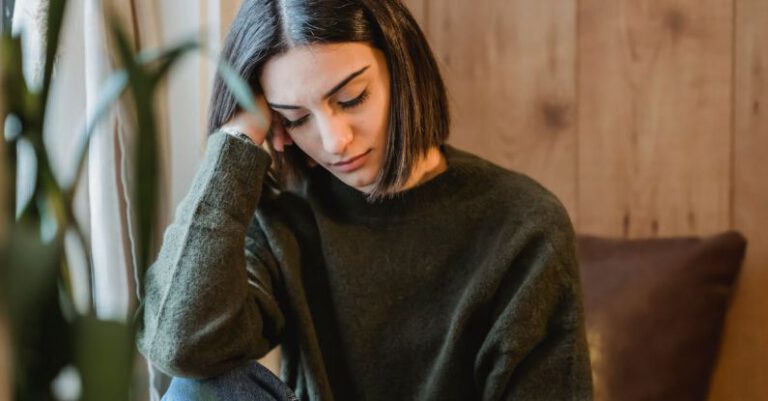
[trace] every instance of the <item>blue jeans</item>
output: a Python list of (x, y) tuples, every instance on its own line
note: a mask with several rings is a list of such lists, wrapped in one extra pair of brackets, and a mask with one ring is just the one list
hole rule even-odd
[(292, 390), (268, 369), (255, 361), (250, 361), (248, 364), (219, 376), (213, 378), (202, 380), (174, 377), (167, 391), (161, 401), (298, 401)]

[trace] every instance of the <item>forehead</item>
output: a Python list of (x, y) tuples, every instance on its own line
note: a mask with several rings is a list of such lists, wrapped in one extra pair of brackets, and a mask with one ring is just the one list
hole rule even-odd
[(365, 43), (351, 42), (349, 43), (319, 44), (307, 45), (293, 48), (282, 54), (271, 58), (263, 67), (259, 80), (268, 101), (276, 103), (290, 103), (319, 98), (352, 73), (370, 65), (366, 72), (378, 77), (381, 68), (385, 68), (383, 56), (380, 51)]

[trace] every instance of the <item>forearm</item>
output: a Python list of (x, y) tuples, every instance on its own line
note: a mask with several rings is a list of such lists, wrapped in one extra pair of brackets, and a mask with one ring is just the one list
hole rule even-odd
[(261, 335), (264, 324), (253, 289), (248, 283), (244, 249), (245, 233), (260, 197), (264, 177), (271, 161), (266, 152), (237, 138), (220, 133), (210, 136), (203, 162), (193, 181), (191, 189), (179, 206), (173, 222), (166, 231), (158, 259), (149, 269), (144, 280), (144, 292), (139, 319), (138, 343), (141, 351), (155, 364), (170, 374), (202, 377), (216, 374), (268, 350), (269, 344)]

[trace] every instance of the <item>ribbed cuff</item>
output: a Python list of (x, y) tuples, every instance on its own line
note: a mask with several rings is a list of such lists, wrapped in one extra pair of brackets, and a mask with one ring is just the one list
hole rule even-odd
[(202, 199), (205, 203), (234, 215), (243, 222), (249, 222), (260, 198), (265, 177), (271, 164), (271, 156), (262, 148), (237, 137), (218, 131), (209, 136), (202, 168), (210, 174)]

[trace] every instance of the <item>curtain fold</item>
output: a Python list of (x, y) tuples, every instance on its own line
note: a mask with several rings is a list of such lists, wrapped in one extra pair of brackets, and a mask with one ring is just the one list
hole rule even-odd
[[(89, 158), (89, 170), (91, 216), (99, 216), (91, 219), (95, 305), (100, 317), (124, 320), (132, 318), (140, 301), (141, 289), (139, 269), (137, 265), (136, 219), (132, 195), (136, 182), (143, 177), (135, 177), (134, 148), (136, 129), (132, 103), (123, 98), (119, 105), (99, 128), (100, 132), (92, 140)], [(116, 16), (136, 51), (157, 48), (162, 45), (156, 3), (151, 1), (125, 0), (106, 1), (86, 0), (86, 29), (91, 31), (84, 36), (91, 41), (84, 46), (91, 53), (86, 58), (86, 67), (92, 71), (85, 75), (89, 89), (89, 107), (98, 100), (94, 96), (100, 84), (114, 68), (116, 56), (110, 45), (106, 28), (111, 15)], [(160, 186), (160, 192), (153, 248), (158, 249), (162, 238), (161, 229), (168, 223), (168, 186), (167, 107), (164, 102), (167, 86), (161, 84), (155, 93), (159, 155), (157, 176)], [(146, 387), (151, 401), (159, 401), (170, 379), (138, 356), (140, 360), (137, 365), (140, 382), (137, 387)]]
[[(135, 220), (131, 195), (139, 178), (134, 175), (134, 143), (136, 130), (132, 105), (126, 95), (106, 120), (101, 121), (91, 143), (88, 163), (90, 214), (99, 218), (91, 220), (91, 225), (94, 273), (94, 291), (97, 313), (101, 318), (129, 319), (137, 309), (140, 292), (136, 263)], [(117, 57), (110, 43), (107, 28), (111, 23), (109, 15), (115, 15), (137, 51), (156, 48), (162, 45), (154, 2), (133, 0), (102, 1), (98, 0), (85, 0), (83, 28), (85, 32), (86, 107), (87, 115), (97, 105), (99, 90), (106, 78), (113, 72)], [(156, 173), (159, 179), (160, 191), (154, 249), (159, 248), (160, 230), (167, 222), (168, 151), (167, 146), (167, 108), (164, 102), (166, 87), (161, 84), (155, 94), (159, 149), (159, 169)]]
[[(93, 290), (96, 315), (101, 319), (127, 321), (129, 317), (131, 278), (133, 274), (128, 274), (133, 268), (133, 251), (125, 244), (130, 242), (130, 226), (124, 219), (124, 191), (120, 175), (124, 162), (118, 145), (120, 137), (126, 134), (122, 123), (123, 107), (118, 107), (99, 123), (90, 142), (87, 173), (91, 220), (90, 228), (93, 271)], [(84, 62), (86, 102), (86, 115), (92, 115), (97, 106), (101, 87), (113, 70), (107, 39), (102, 2), (98, 0), (84, 0)]]

